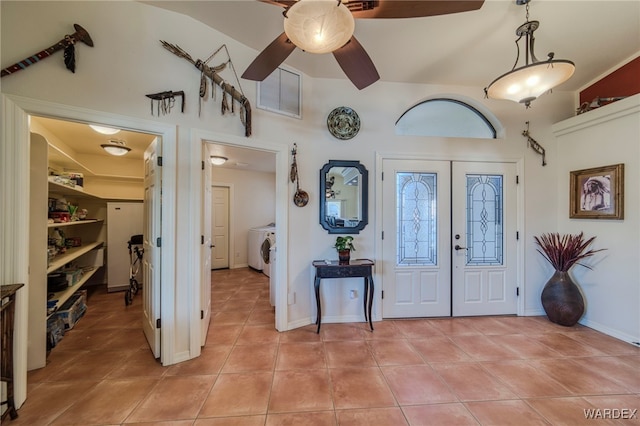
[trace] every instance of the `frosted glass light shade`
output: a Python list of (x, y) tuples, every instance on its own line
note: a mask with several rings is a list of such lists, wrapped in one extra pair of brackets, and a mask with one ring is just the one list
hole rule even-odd
[(126, 147), (126, 146), (107, 144), (102, 144), (101, 147), (108, 153), (115, 156), (122, 156), (126, 154), (130, 151), (130, 148)]
[(573, 74), (575, 70), (575, 66), (572, 61), (564, 60), (554, 60), (533, 63), (513, 70), (500, 76), (489, 85), (487, 89), (487, 97), (494, 99), (503, 99), (523, 103), (528, 106), (531, 102), (546, 92), (569, 79)]
[(117, 134), (121, 130), (119, 129), (103, 126), (90, 124), (89, 126), (95, 131), (102, 134), (109, 135)]
[(228, 159), (227, 157), (219, 156), (211, 156), (210, 159), (211, 164), (216, 165), (221, 165), (225, 163)]
[(295, 45), (306, 52), (322, 54), (331, 52), (341, 47), (349, 41), (353, 34), (355, 26), (353, 15), (345, 5), (334, 0), (300, 0), (288, 9), (284, 23), (284, 29), (287, 36)]

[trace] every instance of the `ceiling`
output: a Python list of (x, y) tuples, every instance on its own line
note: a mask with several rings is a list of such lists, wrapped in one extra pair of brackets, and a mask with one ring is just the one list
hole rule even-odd
[[(485, 88), (494, 78), (512, 69), (516, 56), (515, 29), (525, 21), (525, 7), (517, 5), (514, 0), (486, 0), (479, 10), (449, 15), (403, 19), (356, 19), (355, 35), (370, 55), (378, 70), (382, 81), (411, 83), (457, 85)], [(557, 59), (570, 59), (576, 64), (576, 73), (559, 89), (572, 91), (579, 90), (637, 53), (640, 46), (640, 0), (532, 0), (530, 4), (530, 20), (540, 20), (540, 27), (535, 33), (537, 58), (544, 59), (549, 51), (554, 51)], [(283, 31), (282, 8), (256, 0), (182, 1), (143, 1), (148, 4), (189, 16), (256, 50), (256, 55)], [(111, 138), (124, 139), (132, 150), (126, 158), (143, 158), (144, 151), (154, 136), (124, 131), (113, 136), (103, 136), (93, 131), (85, 124), (38, 118), (44, 126), (78, 153), (110, 156), (98, 146)], [(212, 144), (210, 148), (211, 154), (228, 157), (229, 161), (222, 167), (271, 172), (275, 169), (274, 155), (266, 152)], [(296, 49), (284, 63), (313, 77), (347, 79), (331, 54), (315, 55)], [(216, 42), (209, 41), (212, 52), (219, 46)]]
[[(123, 158), (140, 160), (142, 166), (144, 152), (156, 136), (154, 135), (124, 130), (114, 135), (103, 135), (90, 128), (88, 123), (84, 123), (41, 117), (31, 117), (32, 123), (45, 129), (70, 148), (76, 154), (103, 156), (107, 159)], [(210, 155), (226, 156), (229, 160), (222, 166), (217, 167), (273, 173), (275, 172), (275, 154), (259, 150), (238, 148), (233, 146), (210, 143), (209, 147)], [(123, 157), (113, 157), (101, 148), (100, 144), (108, 144), (110, 139), (125, 141), (125, 145), (132, 150)], [(67, 156), (53, 148), (49, 155), (51, 161), (72, 171), (77, 168), (77, 164)]]
[[(357, 19), (354, 34), (367, 51), (377, 68), (382, 81), (410, 83), (474, 86), (484, 88), (496, 78), (513, 67), (516, 58), (515, 29), (525, 22), (526, 7), (517, 5), (514, 0), (486, 0), (479, 10), (455, 14), (420, 18), (398, 19)], [(556, 59), (570, 59), (576, 64), (576, 71), (573, 77), (561, 86), (561, 90), (579, 90), (596, 78), (636, 54), (640, 46), (640, 2), (635, 0), (532, 0), (530, 4), (530, 20), (540, 20), (540, 28), (535, 32), (537, 57), (542, 60), (553, 50)], [(143, 1), (148, 4), (190, 16), (256, 50), (256, 55), (283, 31), (283, 8), (255, 0), (233, 0), (195, 1), (181, 0), (177, 1)], [(331, 54), (316, 55), (296, 49), (284, 63), (315, 78), (346, 78)], [(214, 42), (210, 42), (212, 52), (219, 46)]]

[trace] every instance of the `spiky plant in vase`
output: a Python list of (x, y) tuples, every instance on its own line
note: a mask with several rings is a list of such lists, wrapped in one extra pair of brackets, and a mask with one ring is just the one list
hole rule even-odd
[(561, 235), (557, 233), (542, 234), (540, 237), (534, 236), (535, 242), (539, 247), (538, 251), (555, 269), (554, 274), (545, 285), (541, 297), (543, 307), (550, 321), (565, 326), (572, 326), (576, 324), (584, 312), (584, 301), (579, 288), (573, 281), (568, 272), (575, 264), (593, 269), (580, 261), (606, 249), (587, 250), (596, 238), (592, 237), (585, 241), (583, 233), (578, 234), (569, 234)]

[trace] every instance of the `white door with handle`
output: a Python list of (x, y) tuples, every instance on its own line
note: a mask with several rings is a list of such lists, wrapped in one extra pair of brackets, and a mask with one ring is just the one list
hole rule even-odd
[(143, 332), (155, 357), (160, 359), (160, 329), (159, 325), (160, 313), (161, 265), (161, 249), (157, 243), (161, 236), (161, 167), (158, 167), (158, 158), (161, 154), (161, 147), (158, 137), (149, 145), (144, 154), (144, 207), (143, 258), (142, 262), (143, 276)]
[(514, 314), (517, 310), (517, 269), (516, 184), (516, 167), (514, 163), (454, 162), (452, 166), (453, 205), (452, 214), (452, 266), (452, 316), (460, 316)]
[(382, 245), (384, 263), (382, 280), (383, 298), (383, 318), (449, 316), (451, 300), (451, 275), (449, 247), (450, 221), (450, 161), (398, 160), (385, 160), (383, 162), (383, 223), (384, 233)]
[(383, 222), (382, 309), (384, 318), (395, 318), (511, 314), (517, 312), (516, 209), (516, 167), (514, 163), (463, 162), (383, 159), (382, 202)]

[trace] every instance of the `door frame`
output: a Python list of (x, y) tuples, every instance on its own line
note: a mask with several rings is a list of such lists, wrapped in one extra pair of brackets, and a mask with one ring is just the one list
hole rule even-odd
[[(29, 115), (36, 115), (72, 121), (97, 122), (116, 127), (158, 135), (162, 137), (163, 151), (165, 155), (163, 184), (164, 190), (162, 208), (162, 234), (165, 239), (175, 242), (175, 207), (177, 154), (177, 126), (152, 121), (7, 94), (0, 94), (2, 131), (0, 179), (2, 186), (4, 206), (0, 220), (0, 228), (4, 232), (0, 244), (0, 261), (3, 282), (28, 282), (29, 225), (28, 220), (29, 202)], [(162, 260), (164, 272), (160, 290), (162, 295), (160, 311), (165, 326), (161, 330), (161, 361), (165, 366), (175, 363), (174, 345), (175, 337), (173, 300), (175, 295), (175, 251), (171, 243), (162, 249)], [(19, 292), (16, 302), (14, 375), (15, 379), (15, 401), (18, 408), (25, 402), (27, 391), (27, 358), (29, 290), (27, 286)]]
[[(199, 129), (191, 130), (190, 157), (191, 170), (190, 185), (192, 193), (200, 194), (202, 182), (200, 178), (201, 162), (209, 159), (202, 157), (201, 143), (210, 142), (240, 148), (259, 150), (275, 154), (276, 168), (275, 182), (284, 182), (288, 179), (289, 171), (289, 145), (280, 144), (227, 134)], [(288, 243), (287, 239), (288, 229), (288, 185), (276, 185), (275, 217), (276, 223), (276, 246), (279, 254), (276, 273), (278, 278), (276, 285), (275, 328), (279, 331), (288, 331), (288, 305), (287, 301), (288, 283)], [(194, 263), (192, 269), (199, 270), (200, 258), (199, 250), (200, 234), (200, 219), (202, 212), (200, 197), (192, 197), (189, 208), (192, 215), (189, 234), (194, 242), (190, 249)], [(199, 336), (200, 319), (199, 314), (200, 296), (188, 299), (194, 304), (192, 308), (191, 329), (192, 334)], [(192, 338), (190, 349), (195, 356), (199, 355), (200, 348)], [(185, 277), (193, 282), (198, 282), (198, 277)]]
[[(461, 155), (431, 155), (423, 152), (403, 153), (397, 153), (381, 151), (375, 151), (375, 204), (374, 227), (375, 233), (374, 254), (376, 261), (376, 274), (380, 279), (380, 285), (376, 285), (374, 297), (374, 310), (373, 315), (375, 320), (383, 320), (381, 299), (383, 270), (386, 259), (382, 259), (382, 239), (383, 225), (382, 220), (383, 208), (382, 201), (383, 189), (382, 180), (383, 160), (420, 160), (433, 161), (486, 162), (515, 163), (516, 167), (516, 174), (519, 178), (519, 183), (516, 187), (516, 228), (520, 235), (525, 235), (524, 228), (524, 158), (516, 158), (503, 156)], [(524, 315), (525, 292), (524, 265), (524, 246), (523, 241), (519, 240), (516, 245), (517, 249), (516, 258), (516, 275), (520, 294), (517, 299), (517, 316)]]

